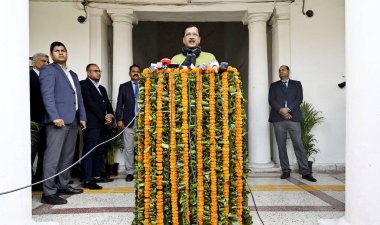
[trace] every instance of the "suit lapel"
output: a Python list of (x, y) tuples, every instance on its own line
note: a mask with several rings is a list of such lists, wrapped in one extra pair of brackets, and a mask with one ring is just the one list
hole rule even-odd
[[(56, 67), (56, 69), (60, 71), (61, 77), (62, 75), (72, 90), (74, 91), (74, 90), (66, 74), (61, 66), (56, 63), (52, 64)], [(71, 74), (69, 71), (70, 75), (71, 75)]]

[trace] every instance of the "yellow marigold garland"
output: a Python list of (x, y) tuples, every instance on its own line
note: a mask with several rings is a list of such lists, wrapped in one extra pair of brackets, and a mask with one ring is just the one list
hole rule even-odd
[(150, 153), (150, 138), (149, 133), (150, 125), (150, 115), (151, 111), (150, 94), (151, 82), (149, 73), (146, 74), (145, 89), (145, 111), (144, 132), (145, 137), (144, 144), (144, 168), (145, 172), (144, 197), (145, 197), (144, 202), (144, 217), (145, 225), (149, 225), (150, 223), (150, 215), (149, 211), (150, 203)]
[(213, 225), (217, 225), (218, 223), (218, 206), (217, 185), (216, 162), (216, 130), (215, 132), (216, 126), (216, 113), (215, 104), (216, 106), (215, 99), (215, 76), (214, 71), (211, 71), (210, 76), (210, 93), (209, 97), (210, 115), (210, 165), (211, 187), (211, 224)]
[(197, 97), (196, 108), (197, 108), (196, 115), (196, 135), (197, 163), (197, 181), (198, 193), (197, 197), (198, 201), (197, 208), (198, 206), (198, 224), (203, 225), (204, 205), (204, 180), (203, 175), (204, 177), (203, 166), (203, 148), (202, 137), (203, 133), (202, 122), (203, 118), (202, 117), (203, 113), (202, 104), (203, 94), (202, 96), (203, 88), (202, 79), (202, 75), (201, 71), (197, 68), (196, 75), (196, 88), (197, 92), (196, 93)]
[(181, 93), (182, 97), (182, 106), (183, 110), (182, 115), (182, 139), (184, 146), (183, 153), (184, 175), (183, 179), (185, 184), (186, 199), (185, 206), (186, 211), (185, 213), (185, 217), (187, 221), (190, 221), (189, 195), (189, 139), (188, 110), (188, 70), (184, 68), (181, 72), (182, 89)]
[(160, 73), (158, 78), (157, 99), (157, 105), (156, 128), (156, 170), (157, 174), (156, 179), (156, 186), (157, 190), (156, 199), (156, 206), (157, 210), (156, 225), (164, 225), (164, 220), (163, 197), (163, 149), (162, 145), (163, 141), (162, 142), (163, 126), (163, 120), (162, 101), (164, 85), (164, 77), (162, 73)]
[[(229, 116), (228, 115), (229, 111), (228, 104), (228, 87), (229, 89), (228, 82), (228, 72), (226, 71), (222, 73), (222, 96), (223, 100), (222, 104), (223, 108), (222, 107), (223, 131), (223, 145), (222, 149), (223, 165), (223, 175), (224, 181), (223, 190), (225, 201), (226, 201), (225, 212), (226, 217), (228, 218), (229, 210), (229, 183), (230, 178), (229, 167), (230, 142), (229, 141), (230, 135), (228, 125)], [(227, 222), (228, 224), (228, 219)]]
[(235, 69), (235, 81), (236, 85), (235, 112), (235, 120), (236, 118), (235, 124), (236, 128), (235, 133), (235, 144), (237, 155), (237, 160), (235, 164), (236, 177), (237, 195), (236, 205), (237, 207), (237, 217), (240, 223), (243, 224), (242, 216), (243, 212), (243, 182), (242, 178), (243, 174), (242, 168), (243, 164), (243, 150), (242, 127), (242, 99), (240, 85), (239, 73)]
[(174, 225), (179, 225), (178, 208), (178, 177), (177, 166), (176, 143), (176, 119), (175, 96), (175, 82), (173, 72), (169, 72), (169, 99), (170, 121), (170, 173), (171, 189), (172, 223)]

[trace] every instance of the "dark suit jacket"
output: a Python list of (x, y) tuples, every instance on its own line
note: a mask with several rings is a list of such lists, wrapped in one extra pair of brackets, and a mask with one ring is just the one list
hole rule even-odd
[(103, 128), (105, 123), (105, 114), (114, 114), (111, 103), (110, 102), (106, 90), (103, 86), (99, 85), (99, 89), (101, 93), (101, 95), (95, 86), (89, 78), (85, 80), (80, 81), (82, 95), (86, 112), (87, 120), (86, 124), (87, 128)]
[[(116, 120), (119, 121), (123, 121), (125, 126), (127, 126), (131, 121), (135, 115), (135, 98), (131, 80), (127, 82), (122, 84), (121, 84), (119, 88), (117, 103), (116, 110)], [(133, 121), (128, 127), (130, 128), (133, 127), (134, 123)]]
[[(70, 124), (77, 118), (82, 121), (86, 121), (86, 116), (79, 82), (78, 77), (76, 73), (70, 70), (70, 73), (74, 83), (78, 99), (76, 103), (75, 92), (67, 76), (61, 67), (61, 66), (56, 63), (52, 63), (43, 67), (40, 72), (40, 76), (39, 77), (40, 81), (41, 93), (46, 111), (44, 123), (50, 123), (54, 120), (59, 119), (63, 119), (66, 124)], [(78, 104), (78, 117), (77, 117), (76, 104)]]
[(279, 113), (280, 108), (285, 107), (285, 102), (287, 99), (287, 106), (291, 111), (292, 119), (290, 120), (297, 122), (302, 122), (303, 118), (300, 108), (300, 104), (302, 103), (303, 99), (303, 92), (301, 82), (294, 80), (289, 80), (287, 89), (284, 88), (281, 80), (278, 81), (271, 84), (269, 92), (269, 98), (268, 98), (271, 109), (269, 118), (269, 122), (279, 122), (285, 120)]
[(30, 70), (30, 75), (29, 79), (30, 83), (30, 113), (31, 121), (39, 123), (42, 123), (45, 112), (44, 106), (41, 94), (40, 87), (39, 77), (33, 69)]

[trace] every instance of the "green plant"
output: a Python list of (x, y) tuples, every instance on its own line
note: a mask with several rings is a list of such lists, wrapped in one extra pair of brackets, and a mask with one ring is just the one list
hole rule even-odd
[[(113, 165), (115, 162), (115, 158), (116, 150), (124, 151), (123, 150), (124, 145), (123, 140), (123, 136), (121, 133), (118, 137), (117, 135), (120, 133), (120, 132), (117, 127), (115, 122), (114, 122), (109, 126), (107, 128), (107, 132), (106, 139), (108, 140), (112, 138), (114, 138), (106, 144), (106, 164), (111, 165)], [(117, 137), (115, 138), (116, 135)]]
[(30, 125), (31, 131), (31, 139), (32, 145), (36, 145), (38, 143), (39, 135), (40, 130), (42, 125), (38, 123), (31, 121)]
[(303, 115), (304, 119), (301, 123), (302, 138), (302, 142), (304, 146), (307, 156), (310, 157), (314, 154), (318, 153), (319, 151), (315, 144), (315, 143), (319, 141), (315, 138), (314, 134), (311, 133), (312, 128), (317, 124), (320, 124), (324, 119), (325, 118), (321, 116), (322, 111), (317, 111), (312, 104), (309, 103), (304, 101), (300, 106), (301, 111)]

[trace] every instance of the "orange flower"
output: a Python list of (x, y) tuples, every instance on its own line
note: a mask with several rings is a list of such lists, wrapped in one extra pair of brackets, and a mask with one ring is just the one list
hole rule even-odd
[(199, 69), (196, 74), (196, 87), (197, 91), (196, 95), (197, 99), (196, 104), (197, 104), (196, 117), (197, 118), (196, 129), (197, 137), (196, 135), (197, 155), (197, 181), (198, 193), (197, 197), (198, 207), (198, 215), (197, 217), (199, 225), (203, 225), (204, 207), (204, 187), (203, 189), (204, 184), (203, 157), (203, 149), (202, 136), (203, 132), (202, 125), (202, 117), (203, 113), (202, 104), (202, 95), (203, 89), (202, 78), (202, 74)]

